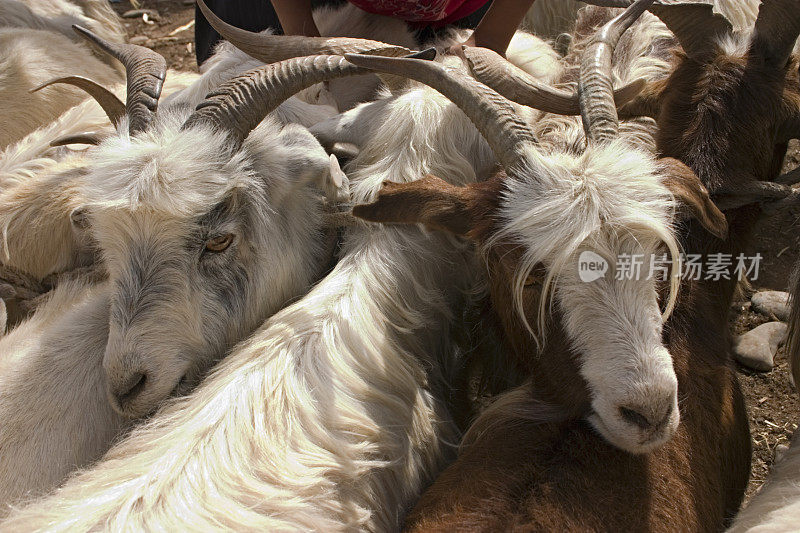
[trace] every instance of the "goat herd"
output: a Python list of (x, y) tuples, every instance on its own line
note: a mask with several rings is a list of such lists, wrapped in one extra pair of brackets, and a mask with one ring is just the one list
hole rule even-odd
[[(482, 48), (450, 49), (465, 36), (456, 32), (420, 46), (405, 25), (345, 7), (316, 12), (322, 31), (350, 38), (308, 38), (255, 34), (228, 26), (198, 0), (209, 21), (227, 39), (199, 75), (169, 71), (160, 54), (125, 42), (121, 24), (105, 0), (0, 0), (0, 210), (3, 335), (0, 339), (0, 531), (473, 531), (788, 531), (800, 529), (800, 444), (791, 448), (761, 492), (740, 512), (750, 470), (751, 446), (744, 399), (731, 363), (728, 315), (737, 279), (688, 279), (680, 274), (683, 254), (741, 256), (757, 218), (798, 203), (797, 172), (778, 176), (789, 140), (800, 137), (800, 56), (793, 53), (800, 30), (800, 0), (609, 0), (537, 2), (538, 20), (568, 22), (569, 31), (550, 43), (520, 30), (504, 58)], [(660, 275), (623, 276), (625, 257), (663, 264)], [(789, 339), (796, 383), (800, 383), (800, 333)], [(792, 329), (800, 332), (800, 305)]]

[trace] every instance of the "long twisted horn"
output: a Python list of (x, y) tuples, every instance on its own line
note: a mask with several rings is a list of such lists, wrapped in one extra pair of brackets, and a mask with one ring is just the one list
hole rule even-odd
[[(732, 24), (721, 14), (716, 12), (713, 0), (658, 0), (648, 9), (661, 19), (678, 40), (687, 55), (694, 58), (701, 58), (715, 49), (715, 44), (721, 36), (729, 35), (733, 30)], [(587, 3), (604, 7), (627, 8), (633, 4), (632, 0), (583, 0)]]
[(456, 76), (440, 64), (411, 58), (393, 58), (365, 55), (349, 54), (345, 57), (355, 65), (410, 78), (426, 84), (443, 94), (463, 111), (484, 137), (507, 172), (512, 173), (519, 162), (525, 147), (535, 142), (535, 138), (527, 124), (518, 118), (512, 105), (498, 93), (469, 76)]
[(81, 89), (90, 95), (100, 106), (106, 114), (113, 125), (117, 127), (120, 121), (125, 117), (126, 111), (125, 106), (112, 92), (90, 79), (79, 76), (68, 76), (50, 80), (31, 90), (32, 93), (54, 84), (61, 83), (72, 85)]
[(114, 43), (108, 42), (82, 27), (73, 24), (74, 31), (106, 53), (120, 61), (125, 66), (127, 81), (127, 98), (126, 109), (129, 120), (129, 131), (131, 135), (144, 131), (154, 118), (166, 73), (166, 61), (162, 56), (151, 50), (137, 45)]
[(755, 26), (752, 45), (753, 49), (772, 64), (780, 68), (784, 67), (788, 61), (800, 33), (800, 0), (762, 0)]
[(589, 143), (601, 143), (615, 138), (619, 131), (619, 120), (613, 95), (613, 87), (611, 75), (613, 52), (622, 35), (641, 15), (653, 2), (653, 0), (638, 0), (620, 15), (605, 25), (595, 36), (585, 51), (581, 63), (579, 89), (583, 123)]
[[(581, 114), (578, 94), (555, 88), (541, 82), (490, 49), (478, 47), (463, 47), (463, 54), (474, 77), (509, 100), (546, 112), (562, 115), (577, 115)], [(645, 79), (640, 79), (614, 91), (614, 101), (618, 108), (637, 96), (646, 85)]]
[[(319, 82), (342, 77), (367, 73), (366, 69), (355, 66), (340, 56), (320, 55), (321, 56), (298, 57), (254, 69), (228, 81), (207, 96), (183, 125), (182, 130), (203, 124), (227, 132), (234, 149), (238, 149), (252, 130), (271, 112), (284, 101), (298, 92)], [(435, 55), (435, 50), (431, 49), (417, 54), (418, 57), (432, 59)]]
[(197, 0), (197, 5), (213, 28), (224, 38), (249, 55), (266, 63), (271, 63), (297, 57), (320, 55), (343, 55), (347, 53), (369, 53), (374, 55), (405, 56), (415, 52), (402, 47), (365, 39), (316, 37), (273, 35), (250, 32), (233, 26), (223, 21), (201, 0)]

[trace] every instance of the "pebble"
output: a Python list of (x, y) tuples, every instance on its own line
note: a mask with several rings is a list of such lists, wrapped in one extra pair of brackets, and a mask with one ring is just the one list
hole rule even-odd
[(743, 365), (754, 370), (764, 372), (770, 371), (774, 365), (774, 355), (785, 338), (788, 327), (784, 322), (770, 322), (761, 325), (746, 333), (734, 339), (734, 356)]
[(768, 315), (772, 314), (781, 321), (787, 321), (790, 313), (790, 309), (788, 301), (790, 295), (786, 292), (778, 291), (763, 291), (754, 294), (751, 299), (754, 310), (762, 314)]
[(140, 45), (140, 46), (144, 45), (148, 42), (148, 38), (144, 36), (134, 36), (129, 39), (129, 43), (131, 44)]

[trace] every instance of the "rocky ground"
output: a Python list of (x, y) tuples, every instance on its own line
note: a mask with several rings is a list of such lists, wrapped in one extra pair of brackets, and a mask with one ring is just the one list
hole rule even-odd
[[(790, 372), (785, 350), (781, 346), (774, 358), (774, 368), (767, 372), (755, 371), (737, 363), (740, 382), (746, 394), (754, 449), (751, 480), (748, 490), (748, 498), (763, 483), (774, 460), (776, 449), (787, 444), (800, 419), (800, 405), (790, 381)], [(120, 0), (112, 3), (119, 15), (131, 17), (124, 20), (131, 42), (152, 48), (166, 57), (170, 68), (197, 71), (194, 55), (194, 0)], [(760, 253), (763, 258), (758, 279), (752, 281), (753, 291), (766, 290), (786, 291), (789, 274), (800, 250), (800, 208), (763, 220), (758, 224), (750, 255)], [(747, 293), (731, 309), (730, 325), (734, 335), (741, 335), (769, 322), (779, 321), (778, 317), (755, 310)], [(800, 144), (792, 144), (785, 168), (792, 169), (800, 165)], [(140, 10), (149, 10), (146, 17)]]

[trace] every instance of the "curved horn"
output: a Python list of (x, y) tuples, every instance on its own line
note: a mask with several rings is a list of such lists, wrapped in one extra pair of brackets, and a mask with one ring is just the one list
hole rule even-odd
[(780, 68), (785, 66), (791, 56), (794, 47), (800, 33), (800, 0), (763, 0), (759, 12), (756, 22), (752, 45), (754, 50), (772, 64)]
[[(546, 112), (562, 115), (577, 115), (581, 113), (578, 94), (555, 88), (543, 83), (490, 49), (479, 47), (463, 47), (463, 54), (474, 77), (479, 81), (490, 87), (506, 98), (520, 104)], [(639, 79), (614, 91), (615, 104), (620, 107), (635, 98), (644, 88), (647, 82), (643, 79)]]
[(126, 109), (129, 120), (129, 131), (132, 136), (146, 129), (154, 118), (166, 73), (166, 61), (162, 56), (153, 51), (141, 46), (108, 42), (82, 27), (73, 24), (73, 30), (100, 49), (118, 60), (125, 66), (127, 81), (127, 98)]
[[(654, 14), (659, 17), (676, 37), (684, 50), (690, 57), (699, 58), (715, 49), (715, 43), (719, 37), (730, 34), (734, 29), (729, 21), (721, 14), (715, 12), (715, 6), (713, 0), (658, 0), (648, 9)], [(603, 7), (627, 8), (632, 4), (632, 0), (583, 0), (587, 3)]]
[(590, 143), (599, 143), (614, 139), (619, 133), (619, 120), (613, 96), (613, 86), (611, 76), (613, 50), (625, 32), (653, 2), (653, 0), (638, 0), (620, 15), (605, 25), (595, 36), (583, 54), (580, 71), (579, 92), (583, 122), (587, 137)]
[[(206, 124), (226, 132), (233, 144), (233, 149), (238, 149), (252, 130), (271, 112), (280, 104), (298, 92), (317, 83), (327, 80), (366, 73), (366, 69), (357, 67), (347, 61), (341, 56), (320, 55), (294, 58), (254, 69), (228, 81), (212, 92), (197, 107), (181, 128), (186, 130), (199, 124)], [(427, 60), (433, 59), (436, 53), (435, 49), (429, 49), (413, 55), (413, 57)]]
[(100, 106), (106, 114), (113, 125), (117, 127), (126, 114), (125, 106), (112, 92), (90, 79), (79, 76), (68, 76), (50, 80), (31, 90), (32, 93), (54, 84), (61, 83), (72, 85), (81, 89), (90, 95)]
[(521, 158), (523, 147), (536, 141), (527, 124), (518, 118), (512, 105), (498, 93), (469, 76), (456, 76), (440, 64), (411, 58), (393, 58), (365, 55), (347, 54), (347, 59), (354, 64), (368, 68), (406, 77), (422, 82), (443, 94), (462, 110), (488, 142), (500, 162), (510, 174)]
[(403, 47), (365, 39), (316, 37), (273, 35), (250, 32), (233, 26), (223, 21), (201, 0), (197, 0), (198, 6), (210, 24), (222, 37), (247, 54), (266, 63), (271, 63), (297, 57), (320, 55), (343, 55), (347, 53), (368, 53), (376, 55), (403, 56), (414, 52)]
[(317, 83), (331, 79), (365, 73), (366, 69), (357, 67), (347, 62), (342, 56), (320, 55), (321, 56), (298, 57), (254, 69), (226, 82), (207, 96), (182, 126), (184, 130), (200, 124), (206, 124), (226, 132), (233, 143), (235, 150), (239, 148), (251, 131), (271, 112), (284, 101), (300, 91)]
[(72, 135), (68, 135), (60, 137), (50, 142), (50, 147), (58, 147), (72, 144), (95, 145), (102, 143), (102, 137), (100, 134), (93, 132), (87, 132)]

